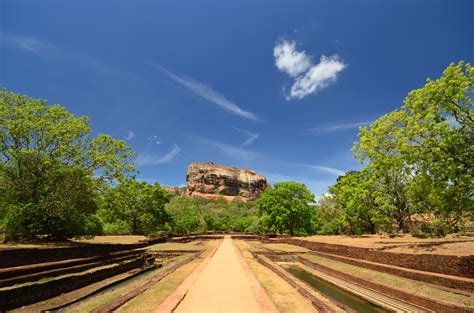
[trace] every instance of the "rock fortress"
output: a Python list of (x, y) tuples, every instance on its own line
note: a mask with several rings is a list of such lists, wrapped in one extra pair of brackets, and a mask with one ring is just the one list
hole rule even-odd
[(265, 188), (269, 187), (269, 183), (265, 177), (252, 170), (220, 165), (210, 162), (201, 163), (193, 162), (188, 167), (186, 175), (186, 187), (182, 188), (168, 186), (163, 188), (176, 195), (195, 197), (210, 199), (224, 198), (226, 201), (230, 202), (236, 198), (245, 202), (255, 200), (262, 193)]

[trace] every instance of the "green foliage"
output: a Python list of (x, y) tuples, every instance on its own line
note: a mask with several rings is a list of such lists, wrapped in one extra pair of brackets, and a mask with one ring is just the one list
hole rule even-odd
[(166, 224), (170, 221), (170, 217), (165, 210), (165, 204), (169, 202), (170, 198), (170, 194), (159, 186), (158, 182), (153, 185), (142, 182), (138, 182), (134, 179), (130, 179), (122, 182), (107, 192), (104, 201), (104, 205), (98, 213), (106, 225), (105, 232), (109, 234), (119, 234), (150, 235), (164, 229)]
[(315, 209), (313, 205), (315, 201), (314, 196), (303, 184), (292, 182), (275, 183), (274, 189), (266, 188), (256, 203), (257, 207), (257, 214), (260, 218), (261, 222), (267, 230), (276, 233), (289, 232), (290, 235), (307, 235), (315, 233), (319, 226), (319, 217), (316, 213)]
[(344, 220), (348, 227), (347, 232), (351, 234), (371, 233), (375, 233), (376, 227), (377, 212), (379, 208), (376, 202), (376, 197), (373, 186), (373, 182), (369, 180), (365, 172), (350, 172), (345, 175), (338, 178), (336, 185), (332, 186), (330, 189), (335, 201), (339, 207), (343, 208)]
[(166, 207), (172, 218), (171, 227), (173, 233), (180, 234), (204, 233), (208, 231), (243, 232), (258, 232), (258, 224), (254, 212), (253, 203), (245, 203), (235, 200), (231, 203), (227, 203), (224, 199), (212, 200), (184, 197), (174, 197)]
[(8, 238), (26, 238), (49, 237), (55, 239), (63, 239), (74, 236), (92, 235), (100, 232), (99, 223), (91, 217), (96, 209), (97, 192), (104, 186), (104, 181), (124, 178), (133, 168), (127, 161), (133, 155), (124, 141), (114, 139), (107, 135), (92, 137), (88, 117), (77, 118), (59, 105), (49, 106), (46, 102), (2, 90), (0, 94), (0, 186), (1, 200), (0, 217), (3, 221), (3, 230)]
[(319, 214), (321, 218), (321, 228), (319, 231), (320, 234), (325, 234), (329, 235), (334, 234), (338, 234), (342, 232), (345, 224), (343, 213), (343, 210), (337, 198), (331, 194), (323, 195), (318, 201), (316, 206), (316, 210)]
[(474, 156), (474, 117), (473, 106), (474, 70), (471, 65), (461, 62), (456, 65), (452, 64), (444, 71), (442, 77), (437, 80), (428, 80), (424, 87), (410, 92), (401, 108), (381, 117), (368, 127), (360, 127), (359, 140), (354, 146), (355, 155), (362, 161), (368, 161), (367, 166), (360, 173), (344, 175), (330, 190), (342, 209), (339, 221), (345, 221), (353, 233), (381, 230), (390, 231), (408, 231), (412, 224), (411, 217), (416, 214), (433, 215), (434, 219), (423, 226), (425, 230), (438, 234), (445, 233), (459, 229), (462, 221), (472, 215), (474, 208), (474, 182), (473, 178)]

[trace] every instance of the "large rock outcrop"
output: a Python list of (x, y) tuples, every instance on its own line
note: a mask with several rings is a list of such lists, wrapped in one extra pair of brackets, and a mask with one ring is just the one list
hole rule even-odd
[(216, 199), (223, 196), (227, 201), (232, 201), (235, 197), (243, 201), (255, 200), (261, 193), (269, 185), (265, 177), (252, 170), (242, 169), (234, 167), (223, 166), (212, 163), (191, 163), (188, 168), (186, 175), (188, 195), (194, 197), (198, 197), (210, 199)]

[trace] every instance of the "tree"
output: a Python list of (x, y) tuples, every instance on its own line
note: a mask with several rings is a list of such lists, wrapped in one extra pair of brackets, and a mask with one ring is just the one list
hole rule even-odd
[(151, 185), (144, 182), (138, 182), (133, 179), (129, 179), (110, 189), (107, 194), (104, 207), (99, 213), (106, 223), (113, 224), (105, 226), (107, 227), (126, 224), (126, 229), (124, 233), (139, 235), (149, 235), (163, 229), (166, 223), (170, 221), (170, 217), (165, 208), (165, 204), (169, 202), (170, 198), (170, 194), (157, 183)]
[(96, 207), (95, 201), (97, 190), (107, 181), (124, 178), (133, 168), (128, 161), (132, 154), (128, 145), (124, 142), (103, 134), (93, 137), (87, 117), (76, 117), (59, 105), (50, 106), (44, 101), (13, 93), (3, 89), (0, 93), (0, 190), (2, 194), (0, 219), (3, 216), (4, 232), (7, 237), (35, 238), (40, 236), (58, 239), (91, 234), (98, 231), (98, 221), (93, 217)]
[(295, 234), (307, 235), (315, 232), (319, 226), (319, 218), (316, 213), (314, 205), (315, 200), (313, 194), (308, 190), (304, 184), (293, 182), (283, 182), (279, 183), (275, 183), (274, 188), (266, 188), (256, 202), (257, 210), (256, 212), (260, 219), (263, 225), (265, 225), (269, 231), (281, 233), (287, 230), (292, 237)]
[(177, 234), (203, 233), (207, 231), (225, 231), (248, 232), (259, 232), (257, 220), (254, 214), (254, 206), (252, 202), (245, 203), (235, 199), (230, 204), (223, 198), (212, 200), (198, 198), (182, 197), (173, 197), (166, 207), (167, 212), (171, 215), (172, 220), (170, 223), (173, 232)]
[(364, 174), (364, 173), (352, 171), (343, 176), (341, 176), (337, 179), (337, 183), (329, 189), (343, 211), (345, 224), (348, 224), (349, 228), (348, 232), (351, 234), (360, 233), (376, 233), (376, 220), (378, 207), (375, 201), (375, 196), (371, 188), (371, 183)]
[(405, 100), (404, 104), (400, 109), (382, 116), (369, 127), (362, 127), (359, 134), (359, 140), (354, 147), (355, 155), (362, 161), (368, 158), (372, 168), (382, 180), (385, 174), (385, 181), (392, 179), (392, 183), (398, 180), (398, 184), (392, 186), (395, 193), (399, 187), (404, 187), (404, 203), (412, 206), (412, 211), (433, 213), (447, 221), (455, 224), (460, 221), (465, 213), (471, 214), (474, 207), (474, 182), (473, 178), (474, 160), (474, 114), (473, 107), (474, 70), (471, 65), (460, 62), (456, 65), (451, 64), (443, 73), (442, 77), (434, 81), (428, 79), (427, 84), (422, 88), (410, 92)]
[(319, 214), (321, 218), (321, 228), (320, 233), (329, 235), (330, 234), (339, 234), (343, 232), (344, 225), (346, 224), (344, 218), (344, 212), (337, 197), (333, 194), (329, 193), (330, 194), (324, 194), (318, 201), (316, 206), (316, 210)]

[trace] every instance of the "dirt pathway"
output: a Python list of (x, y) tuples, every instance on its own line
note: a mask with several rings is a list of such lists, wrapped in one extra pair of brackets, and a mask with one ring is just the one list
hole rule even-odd
[[(277, 312), (275, 306), (246, 265), (240, 253), (230, 237), (226, 237), (211, 258), (203, 262), (203, 266), (190, 276), (188, 282), (185, 281), (181, 287), (177, 289), (177, 293), (182, 292), (186, 289), (184, 298), (173, 311), (178, 313), (189, 312)], [(174, 301), (180, 296), (172, 295), (157, 308), (156, 312), (162, 309), (170, 307), (169, 302)]]

